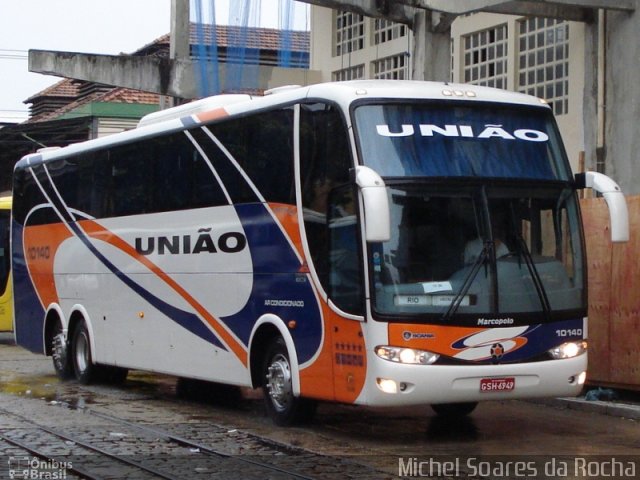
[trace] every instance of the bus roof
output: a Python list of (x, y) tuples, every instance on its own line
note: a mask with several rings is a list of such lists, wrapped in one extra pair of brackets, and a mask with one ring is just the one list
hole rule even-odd
[[(58, 150), (42, 151), (24, 156), (16, 165), (16, 169), (23, 168), (50, 160), (101, 148), (180, 130), (226, 117), (287, 105), (306, 100), (325, 100), (337, 103), (346, 109), (356, 100), (369, 99), (386, 99), (471, 101), (543, 107), (549, 108), (544, 100), (528, 95), (492, 88), (473, 85), (435, 82), (393, 80), (356, 80), (343, 82), (331, 82), (296, 88), (287, 88), (270, 95), (259, 97), (253, 97), (246, 95), (223, 95), (200, 100), (194, 108), (190, 108), (190, 104), (177, 107), (153, 114), (151, 121), (141, 121), (141, 126), (136, 129), (71, 145)], [(201, 105), (211, 105), (210, 109), (202, 111)]]

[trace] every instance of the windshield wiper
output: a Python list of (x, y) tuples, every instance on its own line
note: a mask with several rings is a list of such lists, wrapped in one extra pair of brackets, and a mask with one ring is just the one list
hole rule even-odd
[(477, 257), (465, 279), (461, 288), (452, 301), (446, 313), (442, 316), (442, 321), (448, 321), (451, 317), (458, 309), (476, 277), (483, 264), (484, 264), (490, 253), (493, 248), (493, 242), (489, 241), (485, 241), (482, 250)]
[(551, 309), (547, 294), (530, 252), (524, 239), (519, 232), (515, 235), (518, 241), (519, 247), (528, 269), (541, 304), (546, 320), (549, 321), (551, 317)]

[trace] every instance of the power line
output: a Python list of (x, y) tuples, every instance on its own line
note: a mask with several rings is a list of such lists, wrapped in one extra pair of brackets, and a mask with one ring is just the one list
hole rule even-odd
[(16, 55), (8, 55), (0, 54), (0, 60), (19, 60), (24, 61), (28, 60), (28, 56)]
[(0, 59), (20, 60), (24, 60), (28, 59), (28, 50), (12, 49), (0, 49)]

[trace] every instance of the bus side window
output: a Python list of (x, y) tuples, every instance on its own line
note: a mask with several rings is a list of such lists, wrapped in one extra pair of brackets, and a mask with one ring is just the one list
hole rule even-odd
[(336, 305), (345, 312), (363, 314), (363, 284), (361, 272), (362, 261), (359, 251), (356, 204), (356, 192), (354, 186), (348, 184), (341, 187), (335, 188), (330, 195), (330, 208), (328, 217), (329, 245), (328, 257), (329, 261), (329, 296)]
[[(291, 107), (279, 110), (271, 111), (214, 124), (207, 127), (222, 144), (248, 177), (267, 202), (274, 203), (295, 204), (293, 165), (293, 111)], [(235, 187), (229, 193), (236, 203), (255, 202), (257, 197), (227, 158), (204, 134), (194, 131), (193, 135), (205, 149), (218, 173), (225, 183)]]
[[(358, 245), (359, 241), (354, 198), (349, 185), (349, 171), (353, 166), (346, 126), (338, 109), (330, 105), (317, 103), (301, 105), (300, 136), (301, 189), (304, 225), (312, 262), (323, 288), (331, 297), (335, 304), (346, 312), (359, 315), (363, 313), (363, 302), (362, 289), (363, 277)], [(353, 211), (348, 213), (347, 208), (349, 204)]]
[[(13, 207), (14, 215), (13, 220), (20, 225), (24, 226), (26, 222), (28, 213), (37, 205), (47, 201), (46, 200), (36, 183), (29, 170), (25, 169), (20, 169), (15, 172), (13, 182), (13, 192), (14, 202)], [(38, 209), (29, 219), (29, 225), (48, 223), (48, 221), (34, 222), (37, 213), (45, 209)], [(15, 202), (16, 196), (19, 201)]]
[(137, 214), (149, 213), (149, 178), (150, 163), (149, 159), (150, 153), (144, 142), (114, 148), (109, 151), (111, 163), (111, 177), (114, 187), (112, 192), (119, 192), (112, 195), (113, 216), (123, 216)]
[(181, 132), (162, 139), (157, 139), (153, 146), (152, 171), (153, 211), (158, 212), (171, 211), (225, 205), (227, 202), (220, 186), (204, 158), (185, 134)]

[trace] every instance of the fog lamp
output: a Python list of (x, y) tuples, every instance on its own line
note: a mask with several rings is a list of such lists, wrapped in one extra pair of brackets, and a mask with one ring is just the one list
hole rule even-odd
[(393, 394), (397, 393), (398, 389), (397, 384), (394, 380), (381, 378), (377, 378), (377, 384), (380, 389), (385, 393)]

